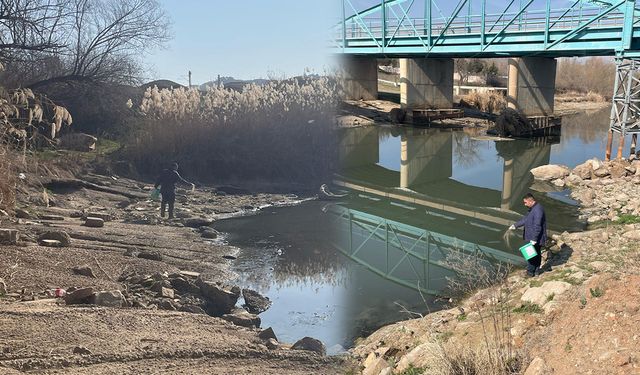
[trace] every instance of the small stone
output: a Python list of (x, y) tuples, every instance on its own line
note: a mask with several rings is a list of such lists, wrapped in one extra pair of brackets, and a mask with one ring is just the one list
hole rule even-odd
[(93, 271), (91, 267), (84, 265), (86, 266), (83, 266), (75, 267), (71, 270), (76, 274), (93, 278), (97, 278)]
[(26, 210), (18, 208), (17, 210), (16, 208), (15, 214), (16, 218), (25, 219), (34, 219), (34, 217), (31, 213)]
[(209, 239), (215, 239), (218, 237), (219, 233), (215, 230), (211, 228), (207, 228), (201, 232), (201, 236), (204, 238)]
[(97, 228), (104, 227), (104, 220), (100, 218), (94, 217), (87, 217), (84, 224), (85, 226), (90, 227)]
[(549, 374), (550, 371), (548, 367), (543, 359), (539, 357), (535, 357), (532, 361), (527, 368), (524, 374), (525, 375), (545, 375)]
[(16, 245), (17, 242), (19, 238), (19, 233), (17, 230), (11, 229), (0, 229), (0, 244), (7, 245)]
[(63, 247), (62, 243), (60, 241), (56, 240), (44, 239), (46, 240), (40, 240), (39, 243), (41, 246), (52, 247)]
[(291, 349), (298, 350), (305, 350), (314, 352), (318, 353), (323, 356), (326, 355), (326, 348), (324, 344), (319, 340), (309, 337), (305, 337), (295, 342)]
[(611, 268), (611, 264), (606, 262), (600, 261), (592, 261), (594, 262), (590, 262), (589, 265), (593, 270), (600, 272), (605, 271)]
[(158, 308), (162, 309), (163, 310), (173, 311), (177, 310), (177, 308), (173, 301), (168, 299), (164, 299), (158, 303)]
[(89, 355), (93, 353), (87, 348), (83, 346), (77, 346), (73, 348), (73, 353), (76, 354), (85, 355)]
[(158, 251), (142, 251), (138, 254), (138, 258), (148, 259), (151, 260), (160, 261), (163, 259), (162, 254)]
[(266, 342), (265, 344), (267, 348), (271, 350), (275, 350), (279, 348), (280, 345), (279, 344), (277, 340), (272, 338), (269, 338)]
[(98, 218), (102, 219), (104, 222), (110, 221), (112, 220), (112, 216), (108, 213), (89, 212), (84, 216), (88, 219), (89, 217)]
[(39, 236), (39, 242), (45, 240), (55, 240), (60, 242), (61, 246), (66, 247), (70, 246), (71, 242), (71, 238), (68, 233), (64, 231), (58, 230), (60, 231), (50, 231), (46, 232)]
[(161, 287), (159, 292), (158, 295), (160, 297), (164, 298), (168, 298), (173, 299), (175, 296), (174, 290), (169, 288), (163, 287)]
[(2, 278), (0, 278), (0, 296), (3, 296), (7, 294), (8, 290), (6, 284)]
[(92, 304), (109, 307), (125, 307), (125, 298), (119, 290), (115, 290), (113, 291), (103, 291), (95, 293), (90, 300), (91, 305)]
[(38, 216), (40, 220), (53, 221), (64, 221), (64, 217), (60, 215), (46, 214), (42, 214)]
[(249, 327), (259, 327), (261, 323), (261, 319), (256, 315), (250, 313), (243, 309), (237, 309), (231, 313), (222, 315), (222, 319), (226, 320), (238, 326)]

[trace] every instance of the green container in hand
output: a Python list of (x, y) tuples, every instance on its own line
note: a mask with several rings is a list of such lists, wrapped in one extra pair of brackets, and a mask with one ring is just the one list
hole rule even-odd
[(152, 200), (159, 200), (160, 198), (160, 190), (158, 188), (154, 188), (151, 192), (150, 196)]
[(538, 255), (533, 244), (530, 242), (519, 248), (521, 249), (519, 249), (526, 261)]

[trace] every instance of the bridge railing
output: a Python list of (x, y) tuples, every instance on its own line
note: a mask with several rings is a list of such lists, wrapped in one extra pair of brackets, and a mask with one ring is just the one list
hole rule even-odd
[[(586, 29), (599, 29), (614, 28), (617, 33), (616, 38), (620, 40), (626, 37), (632, 27), (640, 22), (640, 11), (633, 8), (628, 0), (622, 0), (606, 5), (585, 5), (580, 1), (576, 1), (570, 8), (551, 8), (551, 1), (547, 1), (547, 9), (530, 9), (531, 0), (522, 9), (510, 10), (513, 0), (504, 11), (497, 13), (483, 12), (479, 14), (462, 14), (460, 7), (468, 1), (461, 0), (452, 14), (436, 16), (432, 14), (417, 17), (412, 9), (413, 1), (407, 6), (403, 6), (404, 0), (384, 0), (384, 6), (370, 8), (360, 13), (353, 6), (350, 0), (342, 0), (344, 10), (344, 2), (348, 3), (353, 12), (344, 13), (344, 18), (334, 27), (336, 46), (343, 48), (363, 46), (363, 42), (372, 43), (381, 48), (394, 46), (404, 38), (418, 38), (425, 47), (429, 47), (448, 38), (455, 44), (458, 36), (472, 35), (483, 37), (477, 44), (486, 45), (500, 42), (499, 36), (521, 32), (539, 32), (544, 35), (545, 46), (570, 39)], [(625, 20), (633, 18), (631, 23)], [(610, 35), (605, 38), (611, 39)]]

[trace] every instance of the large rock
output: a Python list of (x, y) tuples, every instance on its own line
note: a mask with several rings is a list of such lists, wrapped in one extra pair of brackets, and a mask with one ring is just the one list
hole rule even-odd
[(85, 304), (90, 302), (90, 300), (94, 293), (94, 289), (90, 287), (85, 288), (80, 288), (73, 291), (67, 293), (64, 297), (65, 302), (69, 305), (76, 304)]
[(275, 333), (271, 327), (268, 327), (268, 328), (261, 330), (258, 335), (259, 338), (264, 340), (275, 339), (277, 342), (277, 338), (275, 334)]
[(38, 239), (39, 241), (46, 240), (52, 240), (59, 241), (61, 245), (65, 247), (70, 246), (71, 242), (71, 238), (67, 232), (59, 230), (54, 230), (50, 231), (44, 233), (40, 235)]
[(414, 348), (400, 359), (395, 369), (396, 373), (402, 373), (412, 367), (417, 368), (429, 367), (430, 364), (437, 358), (437, 354), (439, 349), (438, 344), (432, 343), (424, 343)]
[(613, 161), (610, 170), (611, 177), (614, 178), (620, 178), (626, 176), (627, 172), (626, 167), (628, 166), (621, 162)]
[(81, 133), (69, 133), (58, 139), (59, 147), (64, 149), (71, 150), (87, 152), (95, 150), (96, 146), (97, 138), (93, 136), (87, 134)]
[(192, 217), (183, 220), (183, 224), (188, 227), (195, 228), (212, 225), (213, 221), (212, 219), (200, 218), (196, 217)]
[(543, 359), (539, 357), (535, 357), (532, 361), (527, 368), (524, 374), (525, 375), (545, 375), (550, 374), (550, 370)]
[[(362, 375), (378, 375), (382, 373), (386, 370), (390, 369), (390, 364), (383, 358), (377, 358), (368, 365), (370, 366), (366, 366), (362, 372)], [(399, 372), (397, 373), (401, 373), (403, 372)]]
[(89, 302), (96, 305), (110, 307), (122, 307), (126, 306), (126, 302), (124, 297), (122, 293), (118, 290), (112, 291), (103, 291), (95, 293), (90, 299)]
[(196, 284), (200, 289), (201, 294), (207, 301), (207, 310), (210, 315), (219, 316), (230, 313), (236, 304), (240, 294), (240, 288), (236, 286), (232, 287), (229, 287), (214, 283), (205, 281), (199, 278), (196, 282)]
[(226, 320), (234, 324), (234, 325), (251, 328), (252, 327), (259, 327), (261, 323), (261, 319), (256, 315), (250, 313), (243, 309), (236, 309), (231, 313), (222, 315), (222, 319)]
[(318, 353), (322, 355), (326, 355), (326, 348), (324, 344), (319, 340), (309, 337), (304, 337), (293, 344), (292, 349), (297, 350), (303, 350), (310, 351)]
[(544, 283), (539, 287), (534, 287), (530, 288), (522, 295), (521, 300), (524, 302), (528, 302), (536, 304), (541, 307), (547, 302), (551, 295), (557, 296), (562, 294), (571, 288), (571, 284), (561, 281), (549, 281)]
[(17, 230), (11, 229), (0, 229), (0, 244), (7, 245), (15, 245), (17, 242), (19, 238), (19, 234)]
[(576, 175), (582, 179), (590, 179), (593, 171), (592, 162), (588, 161), (584, 163), (577, 166), (573, 169), (572, 173)]
[(569, 175), (570, 171), (568, 167), (559, 165), (544, 165), (539, 167), (533, 168), (531, 171), (535, 179), (540, 180), (548, 181), (558, 179), (562, 179)]
[(249, 289), (243, 289), (242, 292), (245, 302), (245, 306), (250, 313), (257, 314), (261, 313), (265, 311), (270, 307), (272, 303), (268, 298), (263, 296), (257, 292), (253, 290)]
[(624, 238), (637, 241), (640, 241), (640, 230), (630, 230), (632, 231), (625, 232), (623, 235)]

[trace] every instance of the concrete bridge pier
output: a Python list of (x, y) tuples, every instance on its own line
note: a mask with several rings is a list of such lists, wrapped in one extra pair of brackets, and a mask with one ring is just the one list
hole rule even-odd
[(454, 63), (452, 58), (404, 58), (400, 59), (400, 79), (401, 107), (407, 109), (447, 109), (452, 108), (453, 102), (453, 85)]
[(548, 116), (553, 115), (554, 109), (554, 100), (556, 69), (557, 64), (555, 58), (539, 57), (525, 57), (521, 58), (509, 58), (509, 71), (507, 101), (508, 107), (518, 110), (527, 116)]
[(377, 59), (373, 57), (349, 56), (342, 56), (340, 62), (343, 79), (343, 84), (346, 100), (376, 100), (378, 95)]

